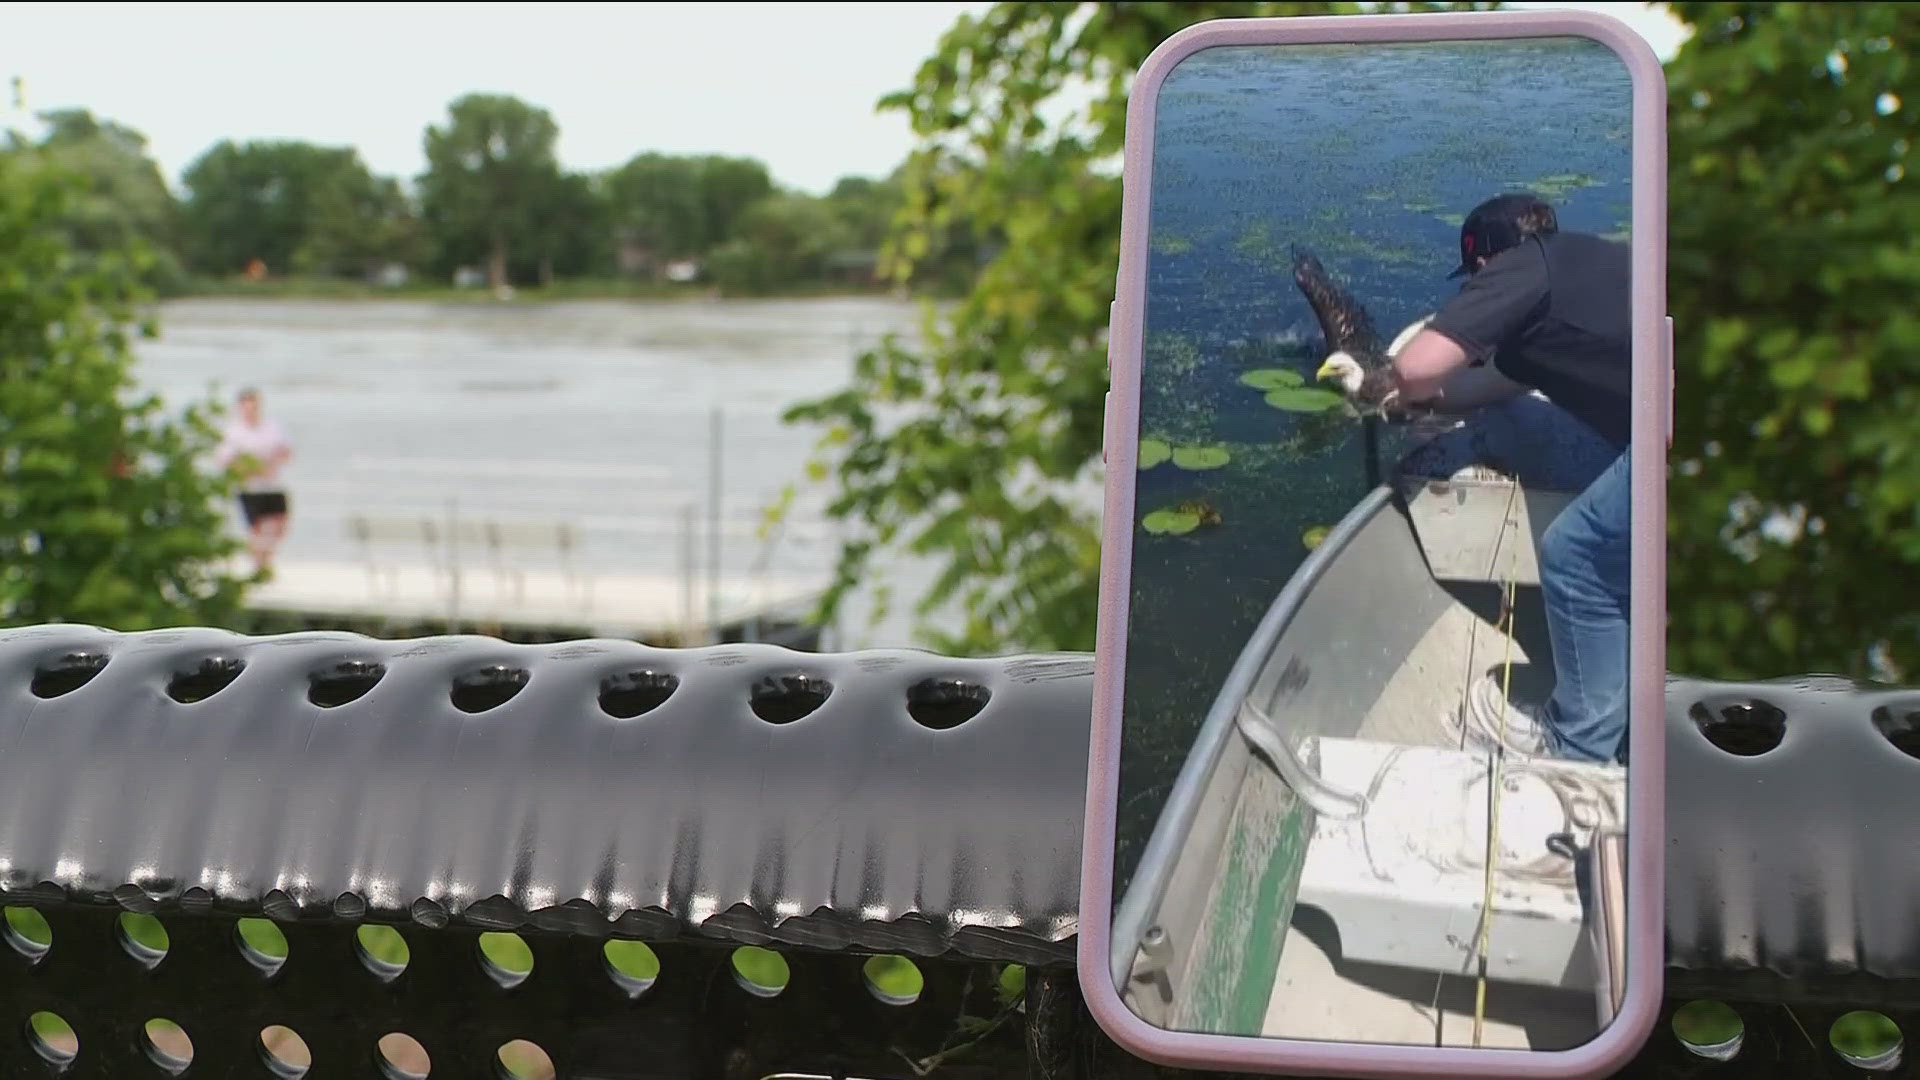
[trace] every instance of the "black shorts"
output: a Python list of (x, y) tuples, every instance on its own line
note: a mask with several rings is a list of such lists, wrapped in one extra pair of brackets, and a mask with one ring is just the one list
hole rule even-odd
[(240, 494), (240, 504), (247, 524), (251, 527), (264, 518), (285, 517), (288, 512), (288, 500), (284, 492), (249, 492)]

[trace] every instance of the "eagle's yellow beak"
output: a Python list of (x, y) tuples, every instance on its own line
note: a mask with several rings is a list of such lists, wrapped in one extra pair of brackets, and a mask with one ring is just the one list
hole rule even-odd
[(1330, 357), (1317, 370), (1315, 374), (1316, 381), (1322, 381), (1337, 377), (1339, 373), (1336, 365)]

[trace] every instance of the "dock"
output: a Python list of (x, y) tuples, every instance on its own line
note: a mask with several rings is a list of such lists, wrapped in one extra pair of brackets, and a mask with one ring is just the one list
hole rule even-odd
[(685, 643), (722, 640), (728, 628), (791, 624), (805, 619), (826, 586), (826, 580), (769, 574), (720, 579), (717, 598), (709, 595), (707, 580), (676, 573), (623, 573), (535, 568), (501, 571), (484, 566), (457, 569), (430, 565), (392, 567), (349, 562), (276, 563), (271, 579), (248, 590), (247, 608), (256, 615), (330, 622), (430, 625), (495, 630), (519, 628), (654, 642)]

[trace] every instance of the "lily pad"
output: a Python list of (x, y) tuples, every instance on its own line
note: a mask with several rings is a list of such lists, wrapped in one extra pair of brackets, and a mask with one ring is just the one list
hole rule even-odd
[(1218, 447), (1182, 447), (1172, 451), (1172, 461), (1176, 467), (1187, 470), (1199, 471), (1215, 469), (1225, 466), (1232, 458), (1228, 450)]
[(1166, 442), (1155, 439), (1144, 439), (1139, 443), (1137, 467), (1142, 470), (1153, 468), (1166, 461), (1172, 456), (1172, 449)]
[(1148, 533), (1156, 535), (1183, 535), (1191, 532), (1200, 525), (1200, 515), (1193, 512), (1170, 508), (1155, 511), (1146, 515), (1142, 522), (1142, 526)]
[(1305, 530), (1302, 537), (1303, 545), (1310, 551), (1316, 549), (1326, 538), (1330, 531), (1327, 526), (1314, 526)]
[(1244, 385), (1264, 391), (1301, 387), (1305, 382), (1305, 377), (1301, 373), (1287, 369), (1261, 369), (1248, 372), (1241, 376), (1239, 381)]
[(1265, 395), (1266, 403), (1276, 408), (1291, 412), (1315, 413), (1328, 411), (1341, 405), (1344, 399), (1338, 392), (1310, 387), (1276, 389)]

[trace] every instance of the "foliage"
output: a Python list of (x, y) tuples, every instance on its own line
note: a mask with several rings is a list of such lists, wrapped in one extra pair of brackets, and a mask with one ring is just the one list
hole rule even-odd
[(424, 136), (428, 170), (420, 180), (422, 211), (431, 235), (456, 263), (479, 257), (487, 261), (490, 285), (506, 284), (513, 248), (531, 244), (543, 226), (544, 209), (562, 189), (555, 151), (559, 128), (549, 112), (506, 95), (468, 94), (451, 103), (447, 124), (430, 126)]
[[(1674, 311), (1678, 377), (1669, 538), (1670, 666), (1722, 677), (1762, 677), (1813, 669), (1867, 675), (1874, 645), (1883, 643), (1894, 667), (1881, 676), (1920, 675), (1920, 621), (1910, 597), (1920, 593), (1920, 317), (1912, 302), (1920, 287), (1920, 189), (1909, 170), (1910, 148), (1920, 140), (1920, 75), (1905, 45), (1920, 36), (1920, 8), (1904, 5), (1681, 3), (1672, 6), (1697, 34), (1670, 63), (1670, 307)], [(1784, 532), (1765, 523), (1777, 511), (1804, 527)]]
[[(889, 275), (907, 281), (948, 250), (959, 227), (992, 251), (962, 302), (925, 315), (925, 347), (918, 352), (893, 339), (857, 358), (851, 386), (788, 411), (789, 419), (826, 427), (817, 473), (831, 475), (838, 489), (829, 513), (855, 526), (820, 614), (832, 618), (879, 550), (895, 547), (944, 560), (945, 568), (919, 606), (923, 613), (957, 603), (966, 617), (958, 635), (925, 634), (936, 648), (970, 654), (1019, 649), (1091, 649), (1099, 562), (1096, 512), (1068, 492), (1098, 476), (1103, 407), (1105, 331), (1118, 257), (1120, 193), (1117, 171), (1130, 77), (1156, 45), (1184, 26), (1215, 17), (1357, 12), (1363, 5), (1315, 3), (1006, 3), (959, 19), (907, 89), (881, 104), (908, 113), (920, 143), (903, 170), (904, 204), (887, 252)], [(1049, 123), (1045, 116), (1086, 87), (1093, 99), (1064, 122)], [(1451, 5), (1371, 5), (1396, 9)]]
[(643, 152), (609, 174), (605, 182), (615, 223), (627, 237), (656, 253), (661, 262), (702, 257), (734, 236), (734, 224), (752, 205), (773, 194), (776, 188), (764, 165), (757, 161), (719, 156), (678, 156)]
[(182, 176), (188, 195), (182, 208), (183, 244), (194, 270), (219, 277), (237, 273), (257, 258), (275, 275), (361, 276), (387, 260), (402, 261), (415, 254), (416, 222), (398, 183), (374, 177), (354, 149), (326, 147), (295, 141), (220, 142), (193, 162)]
[(214, 443), (209, 414), (192, 406), (174, 419), (163, 414), (161, 401), (134, 391), (130, 340), (144, 293), (137, 276), (149, 259), (137, 243), (78, 258), (63, 224), (73, 219), (75, 199), (85, 199), (85, 178), (30, 161), (18, 152), (0, 154), (0, 400), (7, 404), (0, 412), (0, 624), (85, 622), (129, 631), (163, 625), (223, 625), (239, 607), (240, 582), (225, 573), (222, 562), (235, 548), (221, 512), (230, 481), (199, 470), (199, 459)]
[(762, 199), (746, 209), (739, 218), (734, 237), (712, 251), (710, 271), (715, 282), (729, 292), (765, 292), (801, 280), (818, 280), (828, 275), (832, 257), (852, 243), (851, 231), (826, 200), (795, 194), (781, 194)]
[(146, 153), (146, 137), (127, 126), (96, 118), (87, 110), (63, 109), (40, 114), (47, 127), (42, 140), (29, 147), (11, 147), (21, 161), (69, 173), (81, 184), (66, 199), (61, 220), (47, 227), (61, 229), (72, 252), (83, 258), (108, 258), (137, 245), (149, 253), (138, 272), (143, 285), (173, 291), (184, 282), (183, 269), (177, 256), (177, 206), (157, 166)]
[[(1909, 239), (1920, 224), (1920, 199), (1907, 168), (1920, 92), (1902, 43), (1920, 33), (1920, 9), (1902, 5), (1682, 3), (1671, 7), (1699, 32), (1671, 62), (1670, 307), (1675, 313), (1680, 381), (1670, 500), (1670, 665), (1723, 678), (1823, 669), (1885, 677), (1920, 672), (1920, 617), (1901, 598), (1920, 588), (1920, 452), (1911, 418), (1920, 414), (1920, 316), (1910, 310), (1920, 266)], [(1119, 190), (1110, 163), (1122, 144), (1126, 78), (1157, 43), (1184, 25), (1219, 16), (1353, 9), (1353, 4), (1004, 4), (956, 23), (909, 89), (885, 103), (910, 113), (921, 144), (906, 169), (907, 200), (892, 251), (897, 274), (926, 256), (930, 234), (960, 214), (1008, 239), (960, 306), (928, 317), (923, 351), (892, 342), (858, 359), (852, 386), (789, 414), (827, 427), (819, 471), (838, 486), (831, 512), (864, 526), (845, 549), (825, 614), (835, 610), (876, 550), (896, 544), (943, 559), (947, 568), (923, 607), (958, 598), (968, 615), (965, 631), (943, 649), (1090, 648), (1098, 571), (1094, 514), (1061, 493), (1097, 474), (1104, 329), (1117, 255)], [(1098, 92), (1070, 124), (1041, 119), (1076, 82)], [(1324, 391), (1273, 384), (1268, 400), (1277, 408), (1320, 409)]]

